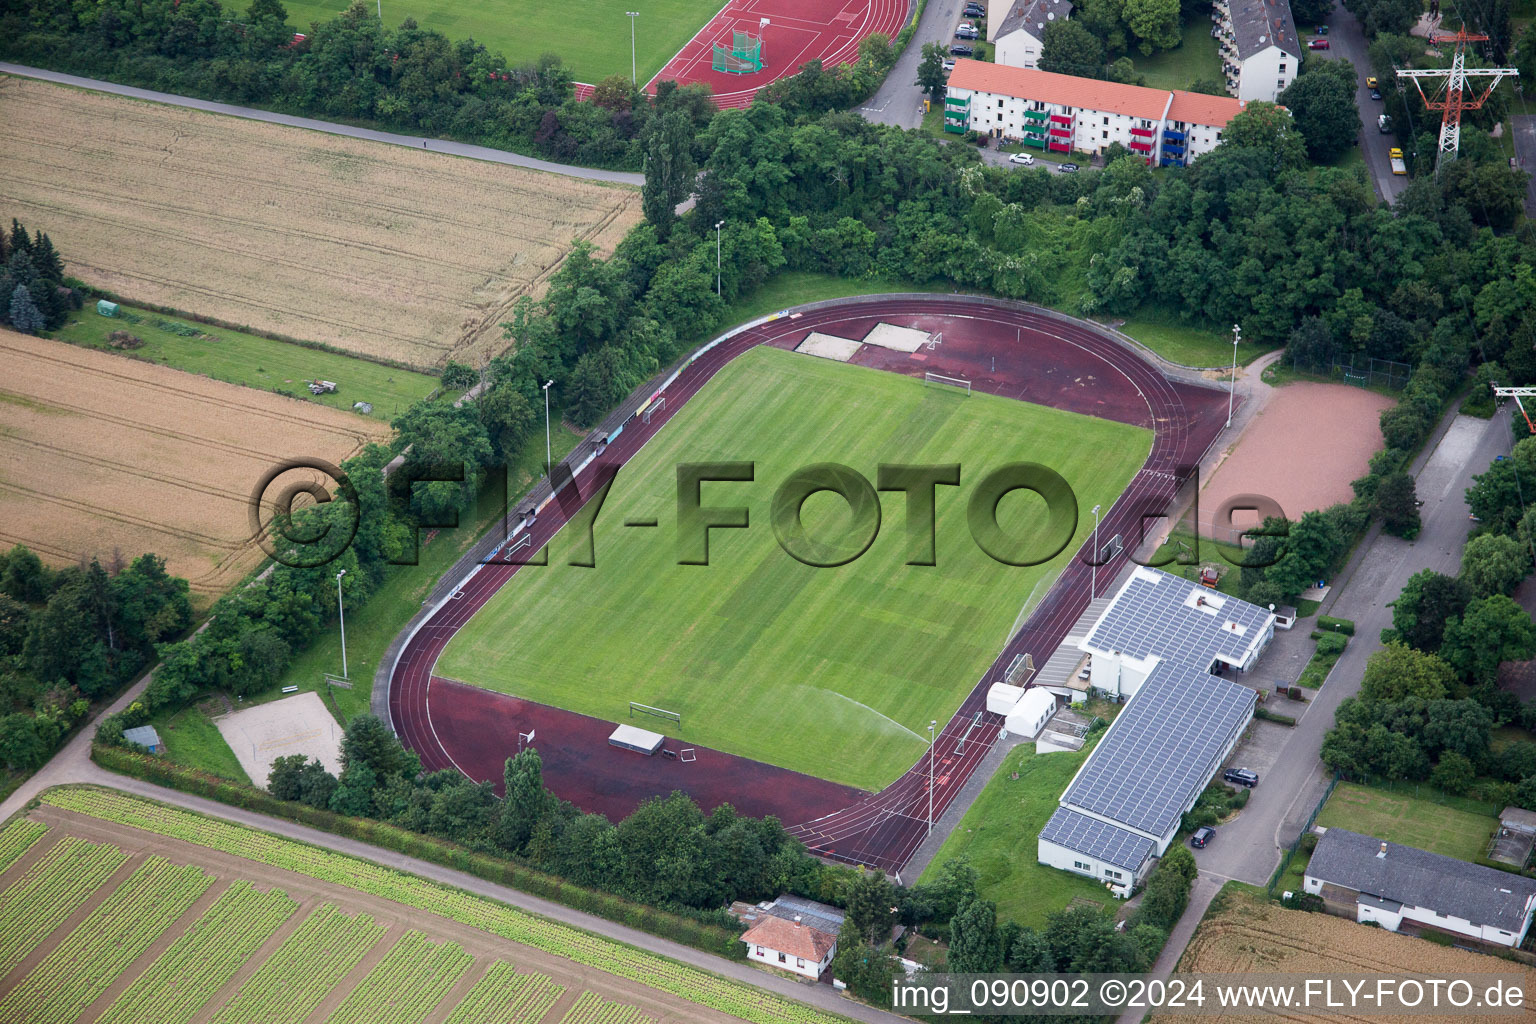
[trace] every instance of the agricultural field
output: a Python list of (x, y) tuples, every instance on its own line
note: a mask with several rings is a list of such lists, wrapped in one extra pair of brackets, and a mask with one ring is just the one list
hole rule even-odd
[[(624, 11), (634, 8), (622, 0), (599, 0), (571, 8), (555, 4), (531, 4), (510, 0), (473, 0), (456, 3), (451, 0), (394, 0), (382, 10), (385, 23), (393, 28), (410, 16), (423, 28), (440, 31), (452, 40), (471, 39), (504, 56), (511, 66), (535, 62), (543, 53), (556, 53), (578, 81), (594, 84), (611, 75), (631, 76), (631, 27)], [(639, 85), (644, 85), (718, 12), (722, 0), (650, 0), (634, 27), (634, 55)], [(294, 31), (308, 32), (311, 22), (330, 20), (348, 6), (341, 0), (290, 0), (284, 4)]]
[(378, 421), (63, 343), (0, 330), (0, 360), (6, 367), (0, 395), (0, 544), (23, 543), (56, 565), (73, 563), (82, 556), (154, 552), (167, 560), (169, 572), (189, 579), (195, 594), (221, 593), (261, 561), (262, 551), (251, 535), (248, 499), (265, 472), (288, 459), (313, 455), (337, 464), (369, 442), (386, 440), (391, 430)]
[[(122, 305), (116, 317), (101, 316), (90, 302), (51, 337), (96, 349), (115, 352), (238, 385), (260, 389), (350, 411), (358, 401), (372, 405), (371, 416), (387, 422), (439, 387), (436, 377), (330, 351), (300, 345)], [(304, 382), (317, 379), (339, 384), (337, 392), (313, 396)], [(131, 338), (112, 337), (122, 331)]]
[[(760, 346), (735, 358), (618, 474), (595, 527), (596, 568), (566, 568), (576, 529), (569, 527), (551, 544), (550, 569), (517, 573), (451, 641), (434, 674), (609, 720), (624, 720), (631, 700), (682, 713), (680, 726), (666, 725), (670, 736), (862, 788), (878, 790), (921, 756), (930, 719), (947, 720), (989, 664), (1034, 588), (1047, 584), (1092, 529), (1091, 506), (1112, 503), (1145, 459), (1151, 434), (1139, 428), (979, 393), (968, 398), (927, 388), (919, 380)], [(846, 464), (873, 481), (879, 463), (962, 463), (962, 487), (937, 489), (936, 566), (909, 567), (904, 495), (883, 495), (883, 526), (867, 553), (840, 568), (813, 568), (782, 551), (768, 512), (773, 491), (796, 469), (827, 461)], [(965, 521), (969, 488), (989, 472), (1014, 460), (1047, 463), (1075, 488), (1080, 513), (1075, 538), (1060, 555), (1040, 566), (1021, 568), (996, 563), (974, 543)], [(754, 483), (705, 483), (704, 505), (748, 507), (750, 529), (711, 530), (708, 566), (680, 565), (674, 536), (678, 463), (754, 460)], [(810, 537), (844, 538), (849, 506), (831, 494), (815, 494), (802, 507), (802, 520)], [(1043, 501), (1016, 493), (999, 503), (999, 521), (1009, 536), (1028, 536), (1044, 527)], [(625, 530), (630, 519), (655, 519), (665, 532)]]
[(8, 144), (0, 154), (0, 208), (49, 234), (75, 277), (127, 299), (181, 310), (418, 369), (439, 368), (450, 355), (468, 363), (504, 347), (499, 325), (519, 295), (537, 294), (576, 238), (608, 250), (640, 219), (639, 192), (506, 166), (0, 76), (0, 118), (7, 124)]
[[(848, 1024), (841, 1017), (470, 894), (375, 864), (105, 789), (73, 787), (47, 791), (23, 823), (0, 833), (0, 852), (32, 841), (36, 848), (0, 876), (0, 939), (21, 954), (0, 962), (0, 1021), (99, 1020), (102, 1024), (215, 1022), (394, 1024), (432, 1020), (465, 1024)], [(27, 929), (19, 945), (8, 931), (39, 901), (37, 879), (70, 896), (74, 910)], [(99, 860), (107, 870), (86, 871)]]
[[(1536, 970), (1498, 957), (1429, 943), (1425, 940), (1362, 925), (1343, 917), (1285, 909), (1245, 888), (1230, 883), (1214, 900), (1177, 965), (1178, 972), (1246, 972), (1300, 975), (1375, 974), (1397, 976), (1431, 973), (1440, 978), (1475, 973), (1523, 974), (1526, 992), (1536, 986)], [(1286, 1013), (1283, 1018), (1290, 1021), (1339, 1021), (1340, 1013), (1336, 1011), (1312, 1014)], [(1509, 1020), (1508, 1015), (1456, 1015), (1457, 1024)], [(1383, 1022), (1406, 1022), (1430, 1018), (1368, 1015), (1348, 1018)], [(1275, 1016), (1208, 1015), (1201, 1020), (1275, 1020)], [(1172, 1024), (1189, 1018), (1153, 1015), (1151, 1024)]]

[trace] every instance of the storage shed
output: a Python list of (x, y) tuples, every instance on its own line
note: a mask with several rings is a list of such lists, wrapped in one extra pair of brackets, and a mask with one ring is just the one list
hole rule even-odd
[(161, 741), (155, 729), (151, 726), (142, 726), (123, 729), (123, 738), (127, 741), (145, 747), (152, 753), (158, 753)]

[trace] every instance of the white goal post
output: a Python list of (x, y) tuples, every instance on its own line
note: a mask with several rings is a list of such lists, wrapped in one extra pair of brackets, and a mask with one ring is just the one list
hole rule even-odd
[(925, 384), (948, 388), (963, 392), (968, 398), (972, 392), (972, 385), (970, 381), (962, 378), (948, 376), (931, 372), (925, 372), (924, 377)]
[(647, 406), (642, 414), (642, 424), (649, 424), (653, 414), (659, 412), (665, 408), (666, 402), (665, 395), (657, 398)]

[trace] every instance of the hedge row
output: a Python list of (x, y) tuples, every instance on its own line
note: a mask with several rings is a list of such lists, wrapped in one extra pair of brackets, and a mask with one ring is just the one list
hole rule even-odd
[(458, 845), (369, 819), (352, 817), (276, 799), (265, 791), (128, 749), (99, 743), (92, 746), (92, 759), (104, 768), (183, 792), (287, 820), (460, 871), (716, 955), (744, 960), (745, 948), (736, 932), (572, 884), (559, 878), (498, 857), (477, 853)]

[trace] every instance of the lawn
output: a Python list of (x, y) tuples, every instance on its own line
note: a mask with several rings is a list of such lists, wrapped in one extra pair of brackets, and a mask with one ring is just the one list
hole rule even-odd
[[(568, 568), (582, 533), (569, 529), (552, 544), (548, 569), (520, 572), (456, 636), (436, 665), (436, 674), (611, 720), (625, 720), (632, 700), (682, 713), (681, 726), (667, 726), (675, 737), (868, 789), (878, 789), (911, 765), (925, 749), (928, 721), (947, 719), (990, 663), (1034, 585), (1057, 572), (1093, 528), (1086, 508), (1115, 500), (1146, 456), (1151, 435), (1142, 429), (978, 393), (970, 398), (928, 388), (911, 378), (768, 348), (755, 348), (729, 363), (617, 477), (595, 528), (596, 569)], [(781, 551), (769, 521), (769, 498), (795, 470), (828, 461), (844, 463), (873, 481), (878, 463), (961, 463), (963, 488), (938, 488), (937, 566), (909, 567), (904, 496), (889, 492), (881, 500), (885, 529), (863, 556), (837, 568), (812, 568)], [(973, 542), (967, 529), (967, 501), (983, 475), (1014, 461), (1038, 461), (1057, 471), (1075, 488), (1079, 512), (1073, 541), (1042, 567), (1016, 568), (994, 561)], [(680, 565), (674, 534), (678, 464), (755, 459), (755, 482), (703, 484), (703, 505), (749, 507), (751, 529), (710, 531), (707, 565)], [(810, 538), (841, 546), (850, 535), (847, 503), (825, 492), (806, 501), (802, 518)], [(1042, 537), (1044, 503), (1019, 491), (998, 503), (999, 521), (1007, 536)], [(627, 519), (659, 521), (664, 530), (647, 533), (624, 529)]]
[[(119, 309), (138, 319), (97, 315), (94, 304), (89, 304), (54, 335), (56, 339), (116, 353), (107, 340), (113, 331), (125, 330), (145, 343), (127, 355), (242, 386), (284, 393), (351, 411), (354, 402), (367, 401), (373, 405), (372, 417), (387, 421), (438, 387), (438, 378), (345, 355), (124, 306)], [(328, 380), (341, 385), (336, 393), (311, 397), (303, 381), (314, 379)]]
[[(534, 62), (544, 53), (556, 53), (578, 81), (594, 84), (611, 75), (631, 75), (631, 26), (625, 12), (634, 8), (630, 3), (608, 0), (572, 5), (527, 2), (523, 0), (393, 0), (382, 18), (392, 29), (411, 16), (421, 28), (440, 31), (452, 41), (471, 39), (504, 56), (512, 66)], [(647, 0), (634, 24), (634, 46), (639, 85), (644, 85), (721, 9), (721, 0)], [(344, 0), (285, 0), (290, 24), (297, 31), (308, 31), (310, 22), (329, 20), (348, 7)]]
[(1485, 854), (1489, 837), (1498, 824), (1497, 818), (1447, 806), (1426, 799), (1355, 784), (1340, 782), (1317, 818), (1318, 825), (1341, 828), (1468, 861), (1476, 861)]
[[(1147, 346), (1168, 360), (1185, 366), (1230, 368), (1233, 357), (1232, 335), (1182, 321), (1172, 313), (1147, 306), (1127, 319), (1118, 329)], [(1237, 361), (1241, 367), (1271, 350), (1272, 346), (1243, 341), (1237, 347)]]
[(155, 716), (149, 723), (155, 728), (163, 744), (162, 755), (174, 763), (247, 784), (251, 781), (213, 721), (198, 706), (194, 705), (176, 711)]
[(1096, 740), (1080, 751), (1037, 755), (1032, 744), (1022, 744), (1011, 751), (930, 863), (922, 878), (929, 881), (945, 861), (964, 857), (979, 873), (979, 895), (996, 903), (999, 921), (1011, 920), (1030, 927), (1042, 927), (1050, 914), (1062, 910), (1075, 899), (1088, 899), (1109, 907), (1116, 905), (1112, 897), (1094, 880), (1040, 864), (1037, 860), (1037, 835), (1058, 806), (1060, 796)]
[(1137, 74), (1145, 77), (1145, 85), (1152, 88), (1187, 90), (1198, 78), (1220, 83), (1222, 76), (1218, 40), (1211, 35), (1211, 23), (1208, 17), (1197, 16), (1190, 19), (1183, 27), (1181, 44), (1176, 48), (1145, 57), (1136, 54), (1132, 55)]
[[(828, 274), (799, 271), (783, 271), (771, 277), (749, 295), (744, 295), (726, 305), (720, 322), (730, 328), (763, 315), (806, 303), (871, 294), (898, 292), (942, 292), (951, 290), (947, 283), (916, 284), (896, 279), (877, 278), (847, 279)], [(706, 342), (708, 337), (694, 339), (699, 344)]]

